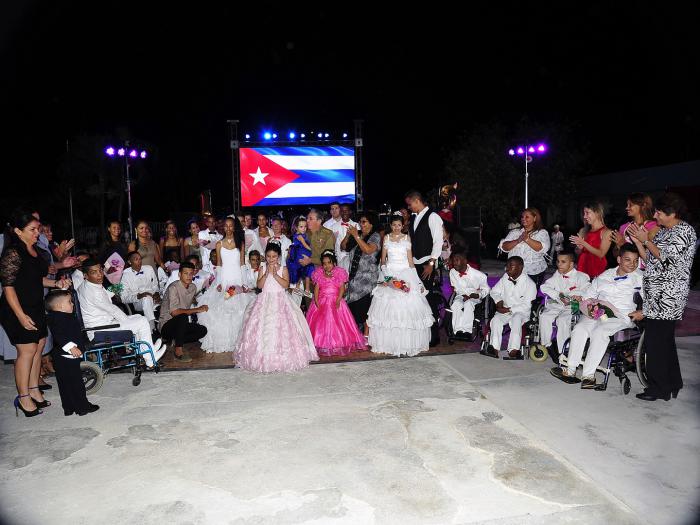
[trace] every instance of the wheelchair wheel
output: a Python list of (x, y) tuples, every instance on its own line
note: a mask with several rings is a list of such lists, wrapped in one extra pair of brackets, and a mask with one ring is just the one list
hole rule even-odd
[(135, 376), (132, 380), (132, 385), (135, 386), (139, 386), (141, 382), (141, 377), (139, 376)]
[(642, 332), (637, 344), (634, 354), (634, 358), (636, 367), (636, 372), (642, 386), (642, 387), (646, 388), (648, 385), (648, 381), (646, 373), (646, 353), (644, 350), (644, 332)]
[(85, 388), (86, 394), (90, 395), (100, 390), (104, 382), (104, 374), (101, 368), (96, 363), (89, 361), (81, 361), (80, 366), (81, 374)]
[(622, 384), (622, 388), (625, 395), (629, 394), (629, 393), (631, 389), (631, 383), (629, 379), (630, 378), (625, 377), (623, 382)]
[(532, 344), (529, 349), (529, 355), (531, 360), (538, 362), (542, 362), (546, 361), (548, 357), (548, 353), (547, 348), (540, 344)]

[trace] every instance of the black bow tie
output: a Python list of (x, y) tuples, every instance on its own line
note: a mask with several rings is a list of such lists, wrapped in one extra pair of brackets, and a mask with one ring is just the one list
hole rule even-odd
[(509, 276), (509, 281), (514, 284), (517, 284), (517, 280), (510, 277)]
[(136, 272), (136, 275), (141, 275), (145, 272), (142, 271), (138, 271), (140, 272)]

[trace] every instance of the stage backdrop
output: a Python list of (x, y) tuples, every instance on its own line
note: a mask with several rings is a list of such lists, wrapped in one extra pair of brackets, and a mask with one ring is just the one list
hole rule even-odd
[(279, 206), (325, 204), (335, 201), (342, 203), (355, 203), (355, 174), (354, 149), (343, 146), (306, 146), (304, 147), (260, 147), (240, 149), (241, 202), (243, 206)]

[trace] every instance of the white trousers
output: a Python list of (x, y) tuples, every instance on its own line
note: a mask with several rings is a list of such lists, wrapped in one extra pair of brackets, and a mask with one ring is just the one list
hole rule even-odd
[(563, 350), (565, 342), (570, 337), (571, 329), (571, 320), (572, 316), (570, 307), (557, 304), (551, 304), (546, 306), (540, 315), (539, 322), (540, 341), (547, 349), (551, 346), (553, 331), (553, 324), (556, 320), (557, 332), (557, 338), (556, 338), (559, 354)]
[(464, 298), (460, 295), (456, 295), (450, 307), (452, 314), (452, 324), (453, 332), (461, 331), (471, 334), (473, 329), (474, 313), (475, 306), (479, 303), (479, 300), (471, 299), (464, 300)]
[(581, 361), (586, 342), (590, 337), (590, 342), (583, 368), (582, 377), (593, 377), (597, 367), (605, 354), (609, 341), (609, 337), (619, 331), (632, 326), (632, 322), (628, 318), (622, 319), (614, 318), (603, 321), (584, 317), (577, 323), (572, 332), (567, 362), (568, 373), (573, 376)]
[(501, 350), (501, 345), (503, 329), (505, 325), (510, 325), (510, 333), (507, 350), (519, 350), (521, 346), (522, 334), (522, 325), (529, 320), (529, 313), (519, 313), (521, 312), (503, 314), (499, 312), (496, 312), (490, 323), (490, 336), (489, 343), (497, 350)]
[[(153, 343), (151, 333), (151, 328), (147, 319), (141, 315), (130, 315), (124, 320), (115, 321), (115, 325), (118, 322), (120, 326), (116, 328), (108, 329), (112, 331), (121, 330), (128, 330), (133, 332), (136, 340), (143, 341), (149, 344), (153, 349)], [(143, 355), (143, 356), (147, 366), (153, 366), (153, 361), (149, 352)], [(145, 347), (141, 347), (142, 352), (146, 351)]]
[(131, 303), (135, 308), (138, 312), (143, 312), (143, 314), (149, 322), (155, 320), (154, 307), (154, 302), (152, 296), (146, 296), (141, 299)]

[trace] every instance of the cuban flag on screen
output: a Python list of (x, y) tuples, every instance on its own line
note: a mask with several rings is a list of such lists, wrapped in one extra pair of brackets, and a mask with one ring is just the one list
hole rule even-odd
[(243, 206), (265, 206), (327, 204), (334, 201), (342, 203), (355, 203), (355, 165), (354, 152), (352, 148), (340, 146), (322, 146), (317, 147), (270, 147), (240, 148), (241, 201)]

